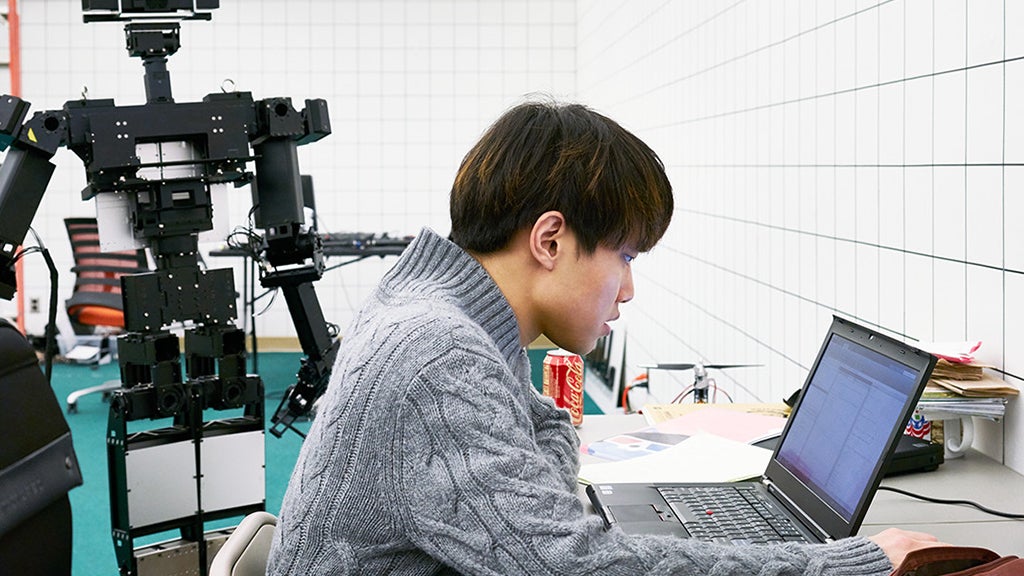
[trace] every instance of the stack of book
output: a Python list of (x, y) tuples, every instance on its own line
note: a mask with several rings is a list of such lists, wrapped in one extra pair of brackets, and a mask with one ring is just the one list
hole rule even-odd
[(966, 416), (977, 416), (997, 421), (1004, 416), (1007, 397), (1019, 395), (1018, 389), (1011, 384), (998, 378), (985, 368), (991, 367), (971, 362), (952, 362), (940, 357), (919, 403), (919, 412), (931, 421)]

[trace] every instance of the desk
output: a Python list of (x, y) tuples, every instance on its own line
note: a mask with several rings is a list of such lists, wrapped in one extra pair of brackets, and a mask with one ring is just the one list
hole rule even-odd
[[(1011, 520), (987, 514), (968, 506), (930, 503), (887, 491), (878, 491), (859, 531), (864, 535), (872, 535), (890, 526), (930, 533), (949, 544), (986, 547), (1004, 555), (1024, 556), (1024, 520)], [(950, 499), (956, 498), (972, 500), (990, 508), (1007, 512), (1024, 513), (1024, 477), (978, 452), (971, 450), (962, 458), (946, 461), (935, 471), (884, 478), (881, 484), (932, 497)], [(587, 415), (578, 430), (581, 441), (585, 443), (645, 427), (646, 423), (642, 415)], [(583, 464), (604, 461), (593, 456), (583, 454), (580, 459)], [(578, 493), (588, 510), (592, 510), (582, 486)]]

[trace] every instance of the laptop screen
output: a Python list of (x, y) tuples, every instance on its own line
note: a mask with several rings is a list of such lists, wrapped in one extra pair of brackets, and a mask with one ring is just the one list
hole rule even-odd
[(866, 493), (872, 489), (873, 472), (887, 455), (894, 427), (903, 417), (908, 401), (917, 395), (920, 371), (833, 332), (823, 351), (812, 376), (804, 389), (798, 410), (791, 416), (792, 420), (775, 456), (777, 461), (849, 523)]

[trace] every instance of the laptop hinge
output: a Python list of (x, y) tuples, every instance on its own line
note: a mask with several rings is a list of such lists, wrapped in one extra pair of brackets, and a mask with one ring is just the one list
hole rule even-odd
[(768, 478), (762, 478), (762, 482), (770, 494), (777, 497), (778, 501), (807, 528), (814, 533), (824, 542), (830, 542), (834, 540), (825, 530), (812, 519), (803, 512)]

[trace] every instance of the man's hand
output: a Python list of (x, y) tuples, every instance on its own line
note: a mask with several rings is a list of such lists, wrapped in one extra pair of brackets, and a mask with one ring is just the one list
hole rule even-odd
[(909, 552), (922, 548), (943, 545), (937, 538), (929, 534), (904, 530), (896, 528), (890, 528), (868, 538), (879, 546), (886, 554), (892, 563), (894, 568), (900, 565)]

